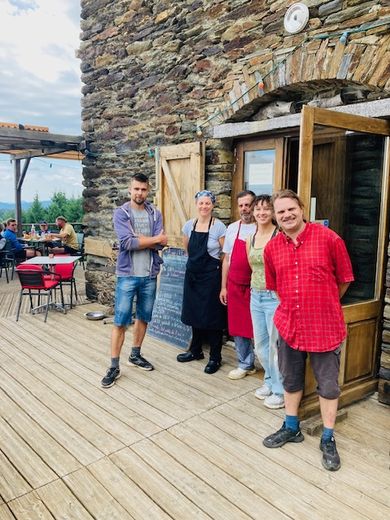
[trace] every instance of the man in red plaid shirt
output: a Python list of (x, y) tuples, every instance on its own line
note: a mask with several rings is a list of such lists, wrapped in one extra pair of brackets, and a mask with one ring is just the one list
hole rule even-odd
[(305, 222), (303, 215), (303, 205), (297, 194), (290, 190), (281, 190), (272, 196), (276, 220), (282, 231), (265, 247), (264, 258), (267, 289), (277, 292), (280, 302), (275, 314), (274, 321), (279, 333), (278, 352), (279, 367), (283, 380), (286, 415), (285, 422), (280, 430), (264, 439), (263, 444), (270, 448), (280, 447), (289, 442), (301, 442), (304, 438), (299, 426), (298, 411), (304, 388), (306, 359), (309, 352), (311, 366), (317, 382), (321, 414), (324, 426), (320, 444), (323, 466), (328, 470), (334, 471), (340, 468), (340, 460), (333, 434), (340, 391), (338, 383), (341, 346), (346, 336), (346, 330), (340, 300), (354, 279), (350, 259), (343, 240), (333, 231), (319, 224)]

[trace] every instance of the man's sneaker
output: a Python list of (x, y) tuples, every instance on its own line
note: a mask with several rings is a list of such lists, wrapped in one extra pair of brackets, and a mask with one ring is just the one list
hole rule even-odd
[(267, 396), (264, 401), (264, 406), (270, 409), (279, 409), (284, 407), (284, 395), (272, 394), (268, 396)]
[(150, 371), (154, 369), (153, 365), (140, 355), (138, 356), (130, 356), (127, 363), (128, 365), (137, 367), (141, 369), (146, 371)]
[(265, 384), (263, 384), (260, 388), (256, 389), (255, 393), (255, 397), (261, 400), (263, 400), (267, 397), (271, 395), (271, 389)]
[(249, 369), (243, 369), (239, 367), (238, 368), (231, 370), (228, 374), (228, 378), (235, 380), (241, 379), (247, 376), (248, 375), (252, 375), (256, 373), (256, 369), (254, 367)]
[(323, 453), (322, 462), (323, 467), (327, 470), (332, 471), (336, 471), (340, 468), (341, 464), (339, 455), (336, 446), (336, 442), (333, 436), (330, 440), (326, 441), (321, 439), (320, 444), (320, 449)]
[(300, 430), (294, 431), (290, 429), (285, 427), (285, 422), (283, 422), (282, 428), (276, 432), (266, 437), (263, 441), (263, 446), (270, 448), (277, 448), (282, 446), (288, 442), (298, 443), (303, 441), (304, 437)]
[(104, 377), (101, 382), (101, 386), (104, 388), (108, 388), (114, 385), (115, 384), (115, 380), (119, 378), (121, 374), (120, 371), (119, 367), (110, 367), (107, 371), (106, 375)]

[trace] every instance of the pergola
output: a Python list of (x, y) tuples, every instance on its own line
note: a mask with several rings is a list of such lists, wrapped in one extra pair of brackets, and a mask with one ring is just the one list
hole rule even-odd
[(35, 157), (43, 157), (54, 159), (81, 160), (84, 158), (85, 144), (81, 136), (75, 136), (56, 134), (50, 133), (48, 127), (0, 122), (0, 153), (6, 154), (10, 155), (14, 164), (14, 177), (16, 216), (18, 224), (18, 231), (21, 232), (21, 217), (22, 213), (21, 202), (21, 190), (31, 159)]

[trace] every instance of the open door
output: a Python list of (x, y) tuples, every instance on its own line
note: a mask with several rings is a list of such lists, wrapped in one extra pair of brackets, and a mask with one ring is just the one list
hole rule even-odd
[[(355, 278), (342, 301), (348, 335), (342, 355), (340, 377), (341, 392), (340, 404), (345, 405), (374, 391), (377, 385), (376, 375), (380, 336), (380, 325), (383, 308), (384, 279), (388, 229), (389, 167), (390, 140), (390, 121), (358, 116), (304, 106), (302, 114), (299, 153), (298, 193), (304, 202), (306, 219), (327, 225), (344, 239), (351, 257)], [(314, 377), (308, 368), (304, 397), (301, 408), (301, 416), (311, 415), (317, 406)]]
[(156, 177), (157, 181), (156, 192), (156, 204), (162, 213), (165, 232), (168, 236), (168, 245), (175, 247), (182, 247), (182, 234), (181, 230), (185, 222), (192, 217), (195, 209), (194, 200), (195, 193), (204, 188), (205, 176), (205, 163), (204, 142), (194, 142), (160, 147), (156, 157)]

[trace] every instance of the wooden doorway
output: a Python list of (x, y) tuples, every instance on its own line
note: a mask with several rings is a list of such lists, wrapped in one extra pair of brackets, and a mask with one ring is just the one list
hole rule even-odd
[[(379, 352), (380, 328), (383, 306), (383, 288), (388, 228), (389, 142), (390, 126), (388, 121), (344, 114), (328, 110), (304, 107), (302, 118), (299, 146), (298, 192), (305, 204), (307, 218), (327, 225), (341, 236), (346, 243), (353, 265), (355, 280), (343, 298), (343, 310), (348, 333), (345, 347), (342, 352), (340, 383), (342, 391), (340, 401), (343, 406), (376, 390), (377, 359)], [(306, 380), (305, 396), (301, 408), (302, 416), (309, 415), (317, 408), (316, 384), (309, 368)]]
[(194, 199), (195, 193), (204, 188), (205, 166), (205, 149), (203, 141), (160, 147), (156, 159), (156, 176), (157, 180), (156, 195), (156, 203), (162, 213), (165, 231), (168, 236), (168, 244), (173, 247), (182, 247), (182, 225), (192, 217), (195, 210)]
[[(381, 321), (383, 309), (385, 261), (387, 247), (390, 162), (390, 122), (304, 106), (299, 133), (289, 130), (289, 135), (244, 140), (236, 144), (236, 168), (233, 180), (232, 199), (241, 189), (253, 189), (255, 179), (263, 172), (268, 172), (268, 193), (284, 187), (298, 191), (305, 205), (306, 220), (316, 221), (328, 226), (340, 235), (346, 243), (353, 265), (355, 280), (342, 300), (343, 310), (348, 332), (347, 341), (342, 353), (342, 364), (340, 373), (341, 405), (346, 405), (374, 391), (377, 386), (377, 362), (380, 350)], [(314, 377), (308, 364), (304, 397), (300, 412), (303, 417), (311, 415), (319, 410)], [(272, 151), (273, 157), (272, 176), (269, 165), (264, 168), (261, 160), (252, 159), (250, 154), (256, 151), (260, 158), (263, 150)]]

